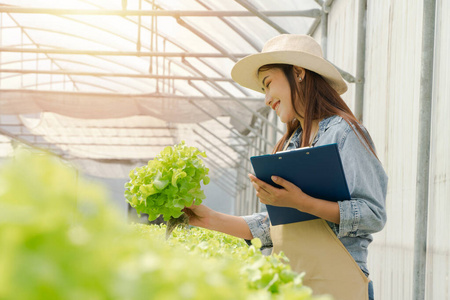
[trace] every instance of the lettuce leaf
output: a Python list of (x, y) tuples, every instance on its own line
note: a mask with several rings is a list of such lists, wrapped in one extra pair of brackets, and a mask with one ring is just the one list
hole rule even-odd
[(138, 167), (129, 172), (130, 181), (125, 184), (125, 196), (126, 200), (139, 213), (148, 213), (150, 222), (155, 219), (162, 214), (166, 222), (171, 218), (178, 218), (183, 213), (182, 210), (185, 206), (190, 206), (195, 203), (199, 205), (206, 196), (201, 188), (201, 181), (205, 185), (211, 181), (208, 175), (209, 169), (205, 167), (201, 157), (206, 157), (206, 153), (200, 151), (195, 147), (188, 147), (184, 141), (176, 145), (167, 147), (160, 152), (153, 160), (150, 160), (146, 166)]

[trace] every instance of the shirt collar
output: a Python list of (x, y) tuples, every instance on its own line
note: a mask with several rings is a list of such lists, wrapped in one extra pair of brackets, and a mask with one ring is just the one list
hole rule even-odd
[(343, 118), (337, 115), (333, 115), (333, 116), (326, 118), (319, 122), (319, 133), (321, 133), (325, 131), (331, 126), (335, 125), (341, 122)]
[[(314, 146), (322, 134), (323, 133), (330, 127), (339, 123), (342, 121), (342, 117), (341, 117), (337, 115), (332, 116), (324, 119), (319, 122), (319, 129), (317, 134), (312, 144)], [(300, 125), (294, 133), (293, 132), (293, 137), (288, 144), (287, 150), (288, 149), (295, 149), (300, 147), (300, 136), (302, 133), (302, 129)]]
[(326, 118), (319, 122), (319, 129), (317, 134), (313, 142), (313, 145), (315, 145), (318, 140), (321, 136), (328, 128), (341, 122), (343, 118), (337, 115), (333, 115), (333, 116)]

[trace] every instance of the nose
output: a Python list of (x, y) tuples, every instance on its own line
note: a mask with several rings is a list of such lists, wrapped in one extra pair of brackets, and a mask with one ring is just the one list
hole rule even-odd
[(266, 91), (265, 98), (265, 105), (270, 106), (271, 106), (271, 103), (273, 99), (269, 93), (267, 92)]

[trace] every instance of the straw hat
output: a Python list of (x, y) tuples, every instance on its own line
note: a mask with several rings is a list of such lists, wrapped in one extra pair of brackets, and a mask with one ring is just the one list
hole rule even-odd
[(234, 66), (231, 72), (232, 79), (243, 86), (259, 92), (263, 92), (261, 84), (258, 79), (258, 69), (262, 66), (269, 64), (277, 64), (275, 63), (295, 65), (309, 70), (319, 74), (340, 94), (347, 92), (347, 85), (340, 74), (334, 66), (323, 57), (322, 50), (319, 44), (311, 37), (307, 35), (289, 34), (282, 34), (271, 39), (266, 43), (260, 53), (247, 56), (238, 61)]

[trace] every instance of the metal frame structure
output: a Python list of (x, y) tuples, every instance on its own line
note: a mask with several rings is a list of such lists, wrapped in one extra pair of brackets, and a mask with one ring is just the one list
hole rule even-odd
[[(213, 10), (200, 0), (196, 1), (207, 9), (200, 11), (169, 11), (155, 4), (156, 10), (124, 10), (107, 10), (49, 9), (0, 6), (0, 13), (13, 14), (42, 14), (59, 16), (70, 19), (75, 22), (82, 22), (69, 17), (77, 15), (118, 16), (134, 22), (130, 17), (138, 17), (139, 30), (144, 29), (177, 46), (186, 52), (160, 52), (147, 47), (144, 52), (139, 38), (138, 51), (85, 50), (45, 48), (36, 43), (36, 48), (10, 47), (0, 47), (1, 52), (44, 55), (51, 60), (51, 55), (90, 55), (98, 58), (105, 56), (148, 57), (153, 61), (159, 58), (168, 60), (170, 64), (176, 64), (190, 74), (186, 76), (169, 75), (170, 70), (165, 74), (158, 73), (147, 74), (81, 71), (53, 70), (12, 69), (0, 68), (0, 73), (9, 73), (13, 76), (21, 76), (31, 74), (61, 75), (77, 84), (73, 76), (87, 76), (98, 77), (108, 80), (125, 77), (130, 78), (156, 80), (155, 86), (159, 86), (159, 80), (168, 85), (176, 81), (184, 81), (204, 96), (175, 96), (186, 100), (202, 111), (204, 109), (195, 103), (195, 99), (208, 99), (249, 132), (245, 135), (212, 116), (215, 121), (234, 136), (237, 142), (235, 147), (223, 140), (219, 143), (237, 154), (238, 160), (232, 160), (221, 148), (208, 141), (209, 136), (219, 141), (221, 138), (200, 124), (196, 124), (202, 131), (208, 133), (208, 139), (195, 129), (199, 141), (209, 153), (218, 153), (228, 167), (236, 170), (236, 178), (225, 170), (221, 170), (221, 166), (212, 160), (208, 161), (214, 172), (224, 173), (225, 182), (218, 184), (225, 192), (236, 197), (237, 208), (238, 212), (248, 212), (260, 209), (253, 189), (247, 184), (246, 174), (252, 170), (248, 160), (249, 156), (262, 154), (270, 150), (276, 142), (277, 132), (281, 133), (275, 118), (267, 119), (268, 115), (255, 111), (245, 105), (244, 101), (255, 100), (260, 101), (261, 98), (250, 98), (247, 91), (236, 84), (218, 69), (205, 60), (209, 58), (224, 58), (236, 61), (248, 53), (230, 53), (215, 41), (190, 24), (184, 17), (218, 17), (235, 32), (245, 39), (257, 52), (262, 47), (242, 30), (225, 17), (252, 17), (257, 18), (281, 34), (289, 32), (269, 18), (273, 17), (303, 17), (315, 19), (308, 33), (312, 34), (320, 25), (323, 33), (322, 42), (325, 55), (327, 51), (327, 18), (333, 1), (315, 0), (322, 8), (302, 11), (268, 11), (260, 10), (246, 0), (235, 0), (246, 10), (240, 11), (221, 11)], [(173, 17), (182, 26), (216, 49), (218, 53), (207, 53), (191, 52), (175, 41), (152, 28), (142, 25), (140, 18), (144, 16), (149, 17)], [(251, 111), (255, 122), (251, 125), (246, 124), (220, 103), (220, 99), (231, 99), (247, 111)], [(345, 79), (363, 87), (364, 64), (363, 43), (358, 53), (358, 66), (362, 64), (354, 76), (338, 68)], [(214, 71), (219, 76), (208, 76), (204, 74), (187, 60), (189, 58), (196, 59)], [(220, 93), (223, 97), (212, 97), (193, 82), (205, 82)], [(233, 84), (244, 96), (240, 98), (232, 95), (217, 83), (226, 82)], [(360, 37), (364, 36), (363, 28), (364, 20), (363, 10), (361, 10)], [(25, 128), (22, 133), (14, 137), (21, 140), (30, 133)], [(24, 35), (30, 28), (25, 28), (21, 30)], [(52, 145), (45, 145), (36, 141), (41, 146), (49, 147)]]
[[(323, 34), (322, 42), (326, 55), (327, 25), (327, 16), (333, 1), (315, 1), (323, 7), (317, 9), (298, 11), (260, 11), (246, 0), (235, 1), (247, 10), (244, 11), (215, 11), (200, 1), (196, 1), (208, 10), (206, 11), (173, 11), (165, 10), (160, 6), (153, 4), (158, 10), (127, 10), (125, 5), (123, 10), (104, 10), (52, 9), (0, 6), (0, 13), (41, 14), (55, 15), (67, 18), (72, 15), (92, 15), (129, 17), (134, 16), (149, 16), (154, 17), (168, 16), (176, 18), (178, 23), (193, 32), (202, 39), (206, 41), (219, 51), (219, 53), (199, 53), (185, 52), (178, 53), (151, 51), (97, 51), (66, 49), (44, 49), (39, 46), (33, 49), (21, 48), (1, 47), (0, 51), (7, 52), (45, 54), (48, 58), (50, 54), (67, 54), (101, 56), (123, 56), (175, 58), (182, 58), (184, 63), (187, 57), (198, 58), (223, 57), (235, 60), (248, 54), (230, 53), (190, 25), (181, 17), (217, 17), (226, 22), (225, 17), (257, 17), (280, 33), (288, 32), (272, 21), (269, 17), (308, 17), (316, 20), (309, 31), (310, 35), (320, 23)], [(122, 77), (152, 79), (172, 81), (177, 80), (188, 81), (191, 86), (204, 94), (205, 98), (209, 99), (238, 122), (240, 121), (238, 117), (234, 116), (211, 97), (207, 95), (191, 81), (205, 81), (219, 90), (226, 96), (226, 92), (218, 86), (217, 82), (233, 82), (229, 77), (213, 77), (202, 74), (198, 76), (191, 70), (191, 76), (185, 76), (137, 74), (102, 72), (80, 72), (60, 70), (39, 70), (9, 69), (1, 68), (0, 73), (8, 73), (20, 75), (25, 74), (36, 74), (63, 75), (69, 78), (77, 75), (107, 78)], [(276, 132), (281, 132), (274, 123), (257, 112), (253, 112), (254, 117), (261, 121), (259, 129), (253, 128), (247, 124), (243, 124), (253, 136), (252, 148), (257, 149), (256, 145), (261, 144), (266, 150), (268, 145), (274, 145), (274, 140), (276, 133), (272, 134), (272, 140), (268, 140), (260, 132), (267, 131), (269, 126)], [(225, 23), (251, 43), (250, 37), (229, 21)], [(243, 106), (246, 110), (251, 110), (241, 101), (249, 97), (241, 99), (231, 96), (229, 97)], [(344, 76), (350, 82), (354, 80), (353, 76), (341, 70)], [(252, 42), (254, 49), (259, 50), (260, 46)], [(156, 35), (161, 33), (151, 31), (154, 28), (146, 28)], [(162, 38), (174, 43), (167, 37)], [(193, 97), (186, 97), (192, 102)], [(188, 71), (192, 66), (186, 66)], [(143, 25), (139, 22), (139, 28)], [(170, 63), (179, 63), (174, 61)]]
[[(69, 19), (75, 22), (82, 22), (69, 17), (77, 15), (116, 16), (127, 18), (134, 16), (139, 16), (139, 30), (143, 28), (186, 51), (187, 52), (168, 52), (154, 51), (148, 48), (141, 52), (142, 45), (138, 45), (138, 51), (84, 50), (43, 48), (38, 45), (34, 48), (12, 47), (0, 47), (0, 52), (44, 54), (49, 60), (51, 54), (66, 55), (88, 55), (97, 57), (106, 56), (126, 56), (143, 57), (170, 59), (169, 63), (175, 63), (192, 75), (186, 76), (180, 76), (161, 74), (144, 74), (101, 72), (94, 72), (59, 70), (50, 70), (14, 69), (0, 68), (0, 73), (9, 73), (13, 76), (21, 76), (25, 74), (32, 74), (61, 75), (77, 84), (72, 76), (87, 76), (98, 77), (108, 80), (124, 77), (129, 78), (157, 80), (155, 84), (159, 86), (158, 80), (167, 84), (174, 81), (186, 81), (205, 98), (212, 102), (236, 122), (241, 124), (249, 133), (245, 136), (229, 127), (216, 118), (217, 123), (231, 131), (233, 135), (244, 142), (241, 146), (247, 147), (248, 151), (247, 156), (242, 153), (235, 147), (229, 147), (237, 153), (241, 161), (235, 161), (234, 167), (242, 170), (243, 174), (251, 170), (250, 166), (245, 164), (249, 155), (263, 153), (274, 145), (277, 133), (281, 131), (274, 120), (268, 120), (266, 116), (247, 107), (243, 101), (248, 101), (252, 99), (245, 90), (240, 87), (204, 59), (209, 58), (226, 58), (236, 61), (248, 53), (230, 53), (210, 38), (191, 25), (184, 17), (218, 17), (248, 42), (254, 49), (259, 51), (261, 46), (256, 43), (242, 30), (225, 17), (254, 17), (258, 18), (280, 33), (288, 32), (269, 17), (304, 17), (316, 19), (308, 33), (312, 34), (320, 24), (323, 33), (322, 42), (326, 56), (327, 42), (327, 17), (333, 1), (326, 1), (316, 0), (322, 9), (283, 11), (264, 11), (260, 10), (246, 0), (235, 0), (246, 10), (240, 11), (221, 11), (213, 10), (201, 1), (196, 1), (208, 10), (197, 11), (167, 10), (153, 2), (155, 10), (127, 10), (125, 4), (122, 10), (89, 9), (64, 9), (30, 8), (7, 6), (0, 6), (0, 13), (13, 14), (41, 14), (58, 16)], [(174, 17), (178, 23), (218, 50), (218, 53), (198, 53), (191, 52), (167, 36), (163, 36), (153, 28), (144, 27), (140, 20), (141, 16), (154, 17)], [(211, 97), (193, 82), (195, 81), (205, 82), (222, 94), (224, 99), (231, 99), (251, 113), (256, 120), (254, 125), (245, 124), (236, 116), (219, 102), (217, 97)], [(204, 75), (185, 59), (196, 58), (220, 75), (215, 77)], [(227, 82), (235, 85), (246, 97), (240, 98), (233, 96), (221, 87), (217, 82)], [(344, 71), (339, 69), (346, 80), (362, 85), (361, 75), (364, 71), (363, 67), (355, 77)], [(196, 105), (194, 101), (199, 96), (176, 96), (188, 100), (191, 104)], [(247, 186), (242, 187), (240, 194), (244, 194), (252, 190)], [(213, 152), (221, 152), (215, 147), (204, 147)], [(22, 34), (33, 28), (22, 28)], [(271, 139), (265, 138), (270, 131)], [(360, 62), (363, 54), (357, 57)], [(181, 63), (173, 59), (182, 59)], [(209, 132), (210, 136), (218, 138)], [(243, 180), (238, 176), (238, 182)], [(196, 131), (197, 136), (202, 136)], [(227, 144), (223, 140), (221, 144)]]
[[(427, 247), (428, 219), (428, 209), (429, 187), (431, 134), (432, 105), (433, 93), (434, 55), (436, 16), (436, 0), (425, 0), (423, 5), (422, 42), (421, 75), (420, 86), (419, 127), (418, 141), (417, 168), (416, 183), (417, 181), (416, 193), (414, 245), (414, 261), (413, 300), (425, 300)], [(428, 46), (433, 44), (433, 47)]]
[[(193, 10), (185, 11), (145, 10), (108, 10), (104, 9), (100, 10), (76, 9), (62, 9), (40, 8), (33, 8), (15, 7), (1, 6), (0, 12), (9, 13), (34, 14), (59, 15), (85, 15), (128, 16), (169, 16), (178, 18), (181, 17), (257, 17), (265, 20), (272, 26), (277, 26), (273, 22), (267, 19), (267, 17), (307, 17), (316, 18), (321, 15), (321, 10), (316, 9), (305, 11), (259, 11), (255, 10), (251, 11), (202, 11), (204, 10), (198, 11)], [(237, 2), (246, 3), (248, 2), (240, 0)]]

